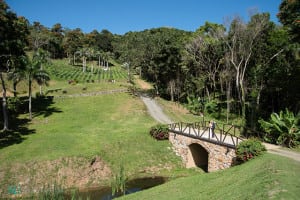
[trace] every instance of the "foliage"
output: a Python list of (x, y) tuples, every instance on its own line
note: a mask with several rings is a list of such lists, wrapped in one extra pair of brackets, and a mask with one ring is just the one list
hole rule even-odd
[(125, 195), (126, 190), (126, 186), (127, 178), (125, 174), (124, 166), (122, 164), (119, 169), (119, 172), (114, 176), (112, 181), (111, 184), (112, 192), (112, 196), (123, 194), (121, 195)]
[(194, 114), (200, 114), (198, 113), (203, 112), (203, 103), (199, 97), (197, 98), (193, 96), (187, 96), (187, 104), (186, 106), (189, 111)]
[(236, 151), (238, 161), (246, 162), (247, 161), (256, 157), (257, 156), (261, 155), (266, 149), (264, 145), (257, 139), (253, 138), (250, 138), (250, 139), (243, 141), (242, 142), (238, 144)]
[(278, 17), (280, 21), (283, 25), (288, 27), (291, 35), (293, 39), (297, 42), (299, 42), (300, 38), (300, 11), (299, 13), (300, 7), (300, 1), (296, 0), (283, 0), (280, 5), (279, 10)]
[(10, 97), (12, 98), (8, 98), (7, 101), (7, 107), (10, 112), (16, 113), (20, 111), (20, 108), (22, 103), (19, 97)]
[(205, 112), (209, 114), (214, 114), (219, 112), (219, 106), (217, 101), (216, 100), (212, 100), (210, 101), (205, 103)]
[(299, 144), (300, 134), (299, 121), (300, 123), (300, 115), (295, 116), (294, 113), (287, 109), (284, 111), (280, 111), (279, 115), (276, 113), (272, 113), (269, 120), (267, 121), (260, 119), (259, 122), (262, 128), (266, 133), (264, 139), (269, 142), (277, 143), (278, 144), (285, 145), (288, 147), (293, 147)]
[(169, 135), (168, 126), (164, 124), (159, 124), (157, 125), (156, 125), (150, 128), (150, 135), (156, 139), (159, 140), (165, 140), (169, 138)]

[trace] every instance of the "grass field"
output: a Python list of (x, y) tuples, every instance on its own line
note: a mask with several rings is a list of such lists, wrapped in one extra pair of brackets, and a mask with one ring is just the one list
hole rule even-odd
[(247, 199), (251, 200), (270, 199), (281, 199), (294, 200), (299, 199), (300, 193), (300, 163), (286, 158), (270, 154), (266, 154), (262, 156), (242, 165), (231, 168), (230, 169), (213, 173), (193, 176), (178, 179), (167, 183), (141, 192), (128, 195), (120, 199), (139, 199), (148, 200), (159, 199), (163, 200), (174, 199), (184, 199), (188, 200), (193, 199), (209, 200), (214, 199), (226, 199), (235, 200)]
[[(18, 177), (30, 176), (35, 177), (39, 172), (31, 171), (29, 175), (23, 171), (15, 171), (13, 167), (25, 163), (25, 169), (27, 162), (30, 167), (34, 161), (36, 163), (71, 157), (79, 158), (83, 157), (89, 159), (98, 156), (110, 167), (113, 172), (118, 170), (119, 166), (123, 165), (126, 171), (126, 175), (130, 178), (142, 176), (168, 176), (172, 177), (181, 176), (196, 172), (183, 169), (180, 158), (173, 153), (168, 142), (169, 141), (157, 141), (150, 137), (149, 130), (156, 122), (148, 115), (145, 107), (139, 98), (130, 95), (126, 93), (113, 94), (87, 97), (61, 98), (55, 98), (51, 105), (47, 108), (45, 113), (35, 113), (34, 119), (26, 128), (33, 134), (23, 135), (21, 142), (0, 149), (0, 175), (3, 181), (0, 184), (0, 188), (6, 188), (10, 185), (14, 185), (18, 184)], [(46, 184), (48, 179), (44, 179), (40, 184)], [(28, 115), (23, 115), (19, 117), (25, 119)]]

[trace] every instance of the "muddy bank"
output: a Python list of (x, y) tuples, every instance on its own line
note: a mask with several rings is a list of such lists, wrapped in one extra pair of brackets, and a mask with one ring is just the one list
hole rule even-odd
[(0, 172), (0, 196), (4, 197), (13, 194), (26, 194), (34, 192), (37, 192), (45, 187), (56, 184), (63, 188), (69, 188), (73, 187), (82, 188), (102, 184), (100, 183), (106, 184), (111, 177), (112, 172), (108, 165), (99, 157), (88, 158), (76, 157), (70, 157), (49, 161), (45, 161), (22, 163), (15, 163), (11, 165), (1, 167)]

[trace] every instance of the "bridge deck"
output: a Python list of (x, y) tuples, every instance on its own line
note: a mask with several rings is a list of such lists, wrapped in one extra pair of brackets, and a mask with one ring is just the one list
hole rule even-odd
[(239, 137), (232, 134), (228, 131), (232, 128), (225, 130), (224, 129), (216, 128), (214, 131), (215, 135), (213, 138), (212, 132), (211, 132), (209, 127), (203, 126), (201, 126), (197, 123), (175, 123), (173, 124), (169, 124), (169, 131), (178, 134), (193, 138), (202, 140), (220, 145), (221, 145), (232, 148), (236, 148), (236, 147), (240, 142), (244, 140), (244, 138)]

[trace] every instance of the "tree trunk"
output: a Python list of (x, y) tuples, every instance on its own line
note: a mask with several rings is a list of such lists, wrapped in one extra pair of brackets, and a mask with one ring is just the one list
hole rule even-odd
[(226, 118), (228, 124), (229, 121), (229, 116), (231, 108), (230, 107), (231, 92), (231, 81), (228, 81), (227, 84), (226, 96), (227, 102), (227, 109)]
[(8, 129), (8, 121), (7, 106), (6, 90), (5, 83), (3, 77), (2, 71), (1, 73), (0, 71), (0, 76), (2, 87), (2, 96), (3, 94), (2, 101), (3, 117), (3, 131), (7, 131)]
[(43, 94), (42, 89), (42, 85), (39, 85), (39, 94), (42, 95)]
[(206, 86), (205, 88), (208, 99), (209, 103), (211, 101), (210, 94), (208, 87)]
[(85, 57), (83, 57), (82, 60), (82, 69), (84, 73), (85, 71), (85, 63), (86, 65), (85, 61)]
[(15, 80), (13, 83), (13, 89), (14, 91), (13, 90), (14, 97), (17, 97), (17, 83)]
[(29, 95), (28, 93), (29, 97), (29, 119), (32, 120), (32, 85), (31, 76), (29, 76)]

